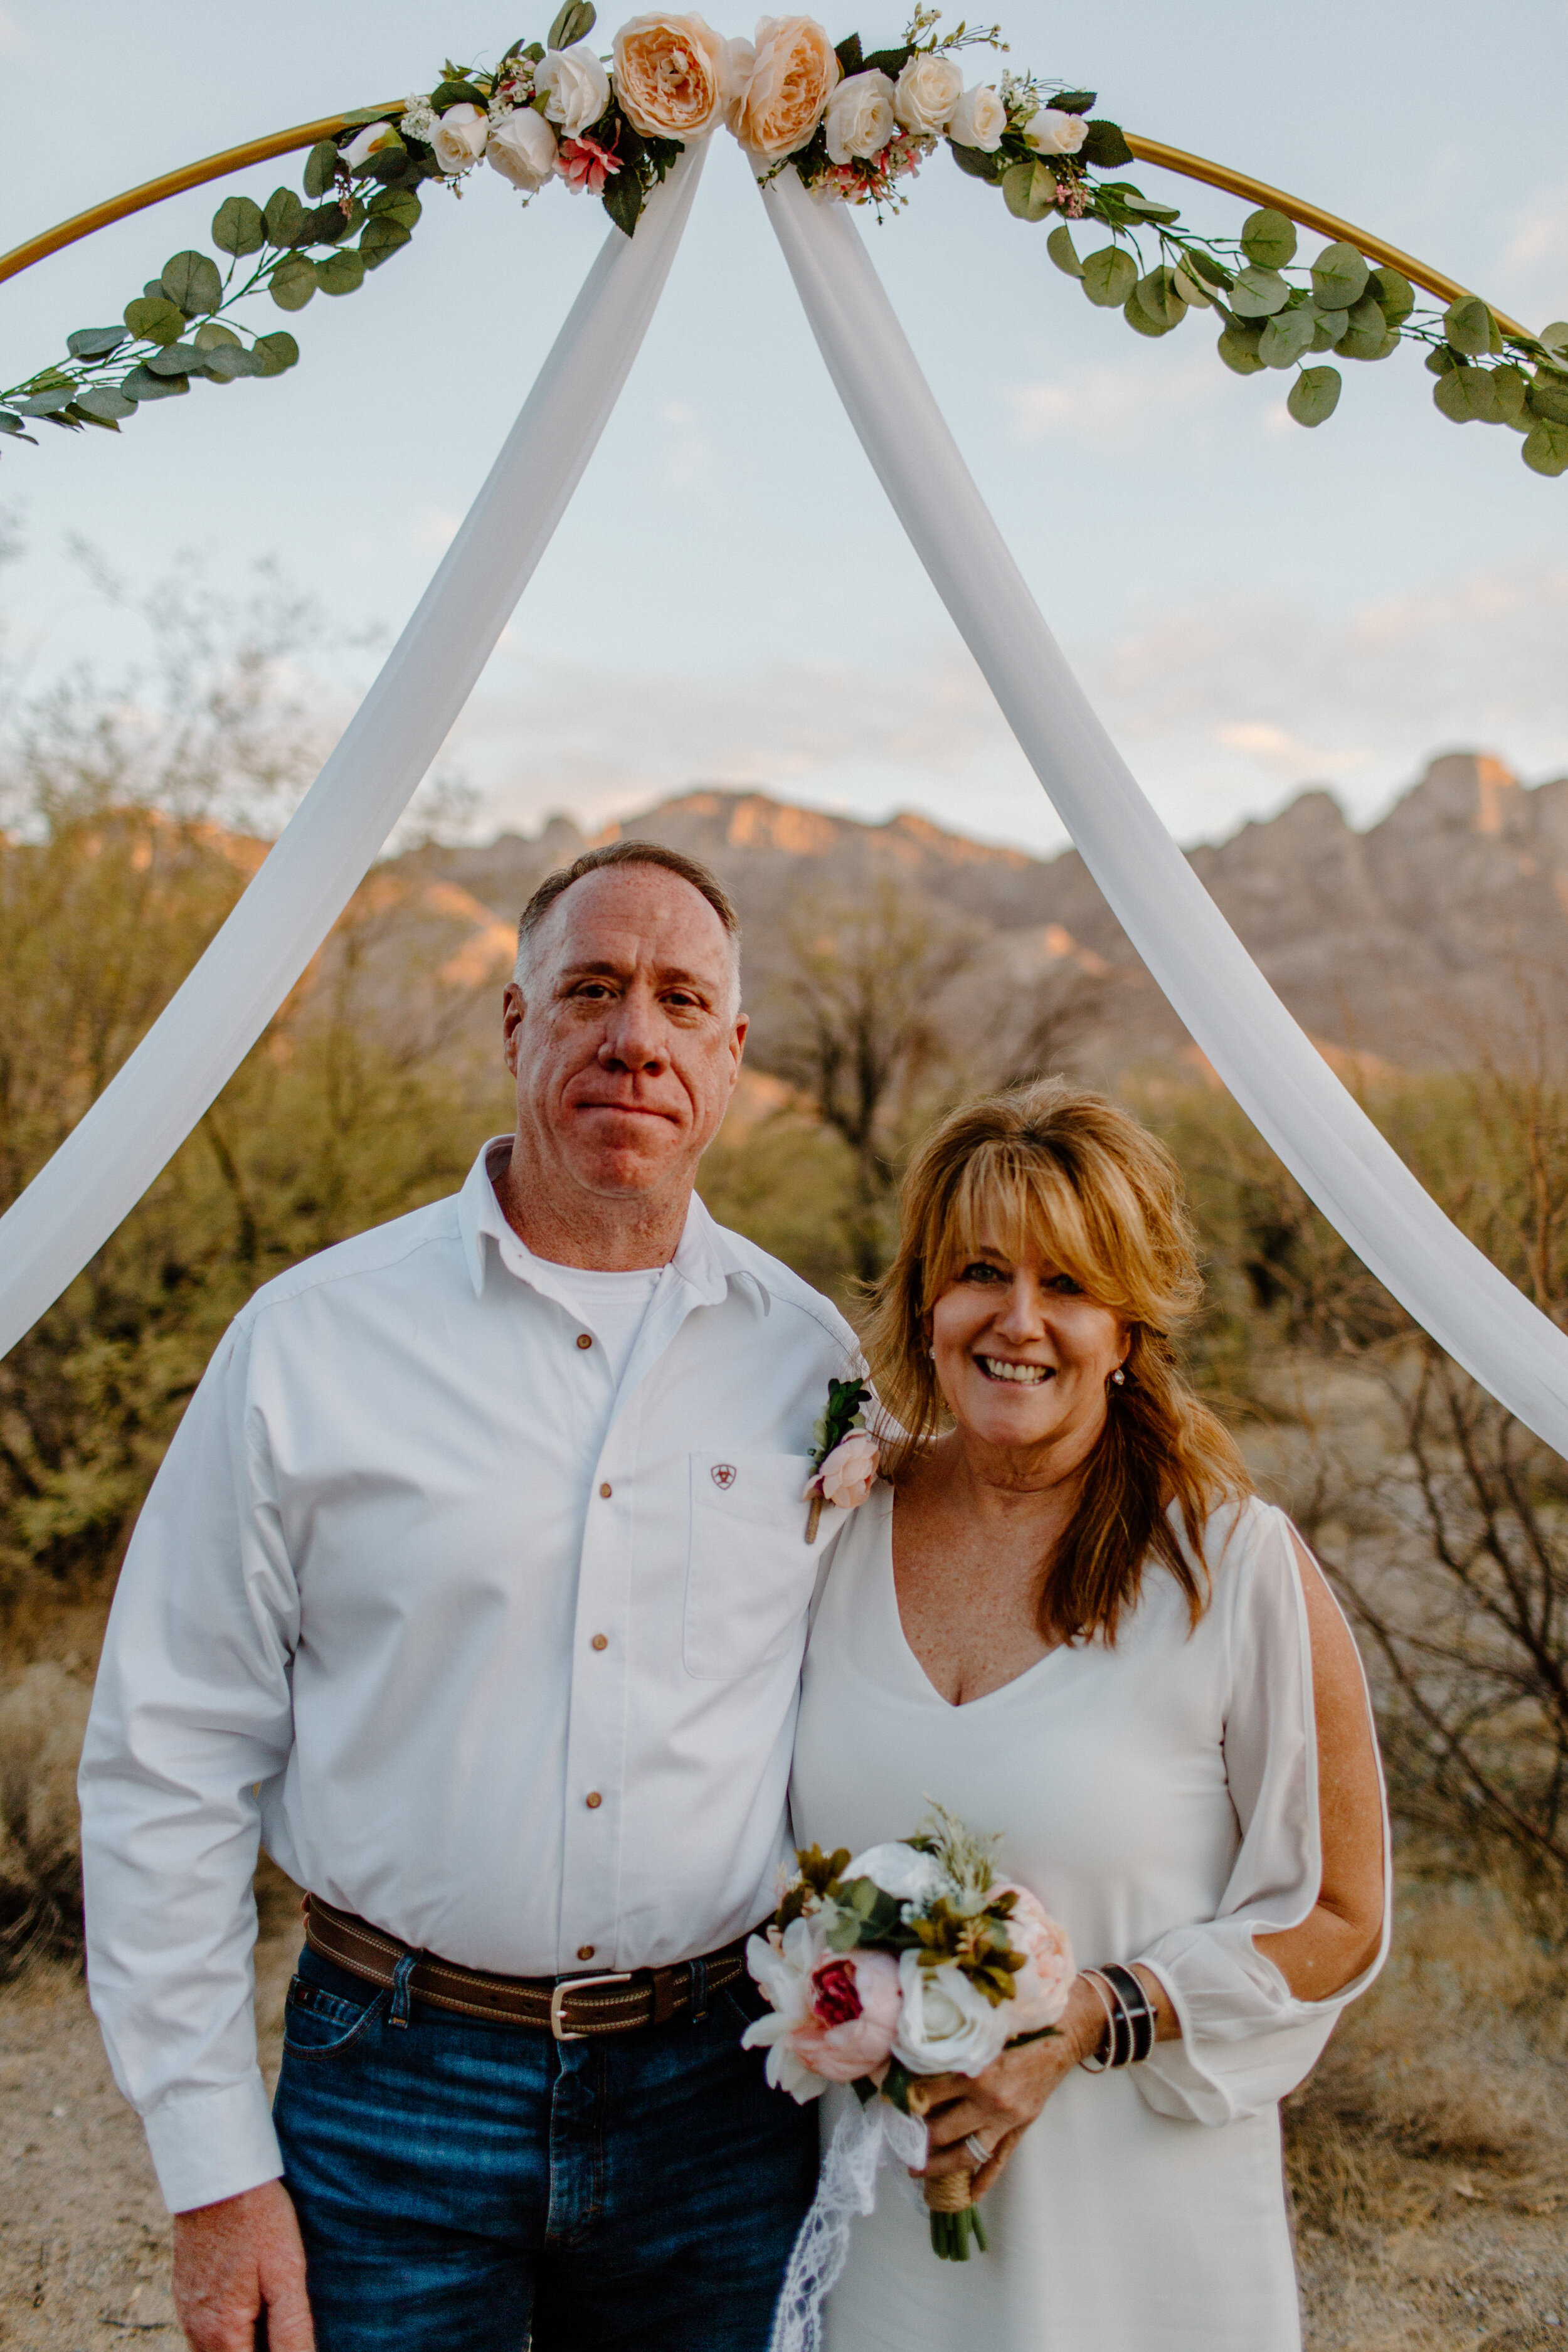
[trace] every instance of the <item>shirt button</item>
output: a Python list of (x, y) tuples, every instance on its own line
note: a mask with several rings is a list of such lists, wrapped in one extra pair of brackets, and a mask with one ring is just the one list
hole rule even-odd
[(602, 1652), (608, 1647), (608, 1637), (602, 1633), (597, 1633), (592, 1639), (591, 1646), (596, 1652)]
[(601, 1498), (607, 1499), (611, 1497), (613, 1490), (610, 1482), (604, 1482), (600, 1484), (599, 1492)]
[(585, 1349), (591, 1348), (593, 1344), (592, 1336), (586, 1333), (579, 1334), (575, 1343), (579, 1349)]
[(576, 1956), (580, 1960), (586, 1961), (591, 1960), (595, 1952), (595, 1947), (590, 1943), (578, 1948)]
[(589, 1810), (596, 1810), (602, 1805), (603, 1800), (600, 1792), (595, 1790), (588, 1793), (585, 1801)]

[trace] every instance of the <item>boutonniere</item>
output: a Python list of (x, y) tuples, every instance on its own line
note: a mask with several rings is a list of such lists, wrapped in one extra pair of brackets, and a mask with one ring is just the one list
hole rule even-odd
[(814, 1426), (811, 1458), (815, 1468), (802, 1496), (810, 1503), (805, 1539), (809, 1546), (816, 1539), (824, 1501), (847, 1510), (857, 1507), (868, 1497), (878, 1474), (879, 1455), (877, 1442), (866, 1429), (863, 1407), (872, 1391), (863, 1381), (829, 1380), (827, 1406)]

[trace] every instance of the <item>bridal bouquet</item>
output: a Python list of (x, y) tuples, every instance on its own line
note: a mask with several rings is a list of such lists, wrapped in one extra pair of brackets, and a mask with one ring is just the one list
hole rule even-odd
[[(847, 2209), (870, 2210), (865, 2197), (885, 2139), (894, 2154), (917, 2168), (926, 2159), (924, 2078), (951, 2074), (979, 2076), (1005, 2048), (1053, 2033), (1066, 2007), (1075, 1970), (1068, 1937), (1029, 1890), (995, 1874), (996, 1837), (980, 1838), (939, 1805), (911, 1838), (873, 1846), (858, 1855), (802, 1848), (772, 1923), (747, 1944), (747, 1964), (773, 2011), (746, 2029), (744, 2044), (767, 2048), (767, 2079), (803, 2103), (819, 2097), (829, 2082), (853, 2084), (869, 2126), (831, 2153), (825, 2186), (839, 2158), (869, 2149), (869, 2168)], [(943, 2259), (967, 2260), (971, 2234), (984, 2251), (985, 2236), (973, 2197), (973, 2173), (957, 2171), (927, 2182), (932, 2249)], [(801, 2238), (805, 2242), (817, 2218), (815, 2207)]]

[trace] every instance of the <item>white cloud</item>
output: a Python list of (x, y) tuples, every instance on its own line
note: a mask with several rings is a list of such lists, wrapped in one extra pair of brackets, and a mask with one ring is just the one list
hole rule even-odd
[(1079, 368), (1070, 378), (1046, 377), (1002, 388), (1015, 441), (1026, 446), (1058, 435), (1096, 450), (1125, 450), (1131, 437), (1140, 441), (1165, 432), (1177, 416), (1211, 404), (1225, 393), (1226, 377), (1210, 354), (1194, 352), (1184, 357), (1172, 356), (1155, 397), (1146, 371), (1135, 361)]

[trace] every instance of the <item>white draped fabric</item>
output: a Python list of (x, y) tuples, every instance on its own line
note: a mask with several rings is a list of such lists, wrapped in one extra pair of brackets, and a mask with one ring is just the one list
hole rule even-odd
[(632, 241), (613, 227), (469, 514), (355, 717), (228, 919), (154, 1025), (70, 1136), (0, 1222), (0, 1354), (6, 1352), (68, 1285), (137, 1202), (216, 1097), (309, 963), (404, 811), (462, 709), (553, 533), (608, 419), (652, 318), (684, 228), (706, 151), (692, 148), (653, 197)]
[[(1131, 942), (1237, 1099), (1333, 1224), (1420, 1324), (1530, 1428), (1568, 1454), (1568, 1340), (1451, 1225), (1331, 1074), (1229, 929), (1120, 758), (1068, 667), (960, 457), (845, 207), (814, 201), (787, 169), (765, 191), (765, 204), (831, 374), (890, 500), (1037, 773)], [(654, 198), (631, 241), (613, 230), (467, 520), (355, 719), (222, 930), (110, 1087), (0, 1223), (0, 1354), (11, 1348), (109, 1237), (219, 1092), (325, 937), (416, 787), (468, 697), (565, 508), (628, 373), (674, 257), (703, 158), (694, 147)]]
[(965, 467), (845, 205), (815, 201), (787, 170), (764, 188), (764, 202), (829, 373), (894, 509), (1048, 796), (1120, 923), (1190, 1033), (1250, 1118), (1340, 1234), (1421, 1326), (1523, 1423), (1560, 1452), (1568, 1453), (1568, 1339), (1450, 1223), (1363, 1112), (1281, 1003), (1196, 877), (1122, 761), (1069, 669)]

